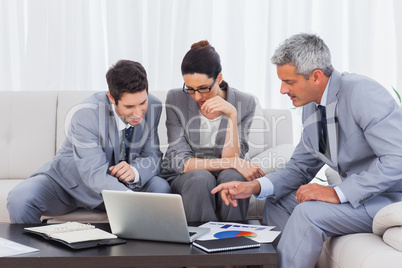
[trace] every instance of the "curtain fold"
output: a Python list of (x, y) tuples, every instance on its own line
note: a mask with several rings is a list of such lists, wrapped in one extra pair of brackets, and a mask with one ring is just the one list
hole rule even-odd
[(402, 3), (397, 0), (252, 0), (102, 0), (2, 0), (0, 4), (0, 90), (106, 90), (105, 73), (110, 66), (120, 59), (129, 59), (141, 62), (147, 70), (151, 90), (168, 90), (182, 85), (180, 67), (182, 58), (194, 42), (206, 39), (215, 47), (221, 57), (224, 78), (231, 86), (258, 96), (262, 107), (291, 108), (291, 102), (279, 93), (280, 82), (277, 77), (275, 67), (270, 62), (270, 58), (277, 46), (290, 35), (301, 32), (317, 33), (324, 39), (332, 53), (334, 67), (340, 71), (357, 72), (371, 77), (381, 83), (392, 92), (392, 87), (402, 90), (402, 79), (398, 74), (402, 70), (401, 33), (401, 19)]

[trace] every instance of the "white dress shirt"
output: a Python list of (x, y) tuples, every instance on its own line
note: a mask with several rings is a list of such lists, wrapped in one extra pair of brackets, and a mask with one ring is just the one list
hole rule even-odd
[[(118, 130), (119, 136), (120, 151), (120, 157), (125, 154), (123, 154), (121, 153), (124, 149), (122, 148), (124, 147), (122, 141), (123, 141), (124, 133), (126, 128), (131, 127), (131, 125), (129, 124), (124, 123), (121, 119), (116, 113), (114, 105), (112, 105), (113, 107), (113, 111)], [(135, 184), (136, 183), (140, 181), (140, 175), (137, 169), (133, 166), (131, 166), (132, 170), (134, 171), (135, 177), (133, 182), (126, 183), (129, 185)], [(118, 159), (121, 160), (123, 159)]]
[(209, 119), (200, 113), (200, 147), (201, 155), (197, 156), (199, 158), (214, 158), (213, 153), (215, 145), (216, 137), (219, 131), (219, 127), (221, 122), (222, 116), (221, 114), (219, 117), (213, 119)]

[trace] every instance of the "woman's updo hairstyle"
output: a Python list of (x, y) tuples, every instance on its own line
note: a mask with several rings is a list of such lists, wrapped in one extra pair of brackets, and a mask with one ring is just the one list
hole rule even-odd
[[(207, 40), (202, 40), (192, 45), (190, 50), (186, 54), (183, 59), (181, 67), (182, 75), (198, 73), (205, 74), (210, 78), (216, 79), (219, 74), (221, 73), (222, 69), (220, 58), (219, 54), (215, 51), (214, 47), (211, 46)], [(221, 89), (226, 89), (228, 84), (224, 81), (220, 85)]]

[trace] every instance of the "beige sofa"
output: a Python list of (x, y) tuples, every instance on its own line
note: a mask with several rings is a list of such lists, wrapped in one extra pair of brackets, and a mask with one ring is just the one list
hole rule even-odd
[[(6, 208), (6, 198), (10, 190), (46, 162), (51, 160), (62, 143), (65, 137), (65, 127), (71, 115), (72, 108), (93, 92), (88, 91), (12, 92), (1, 91), (0, 96), (2, 103), (0, 111), (0, 222), (9, 222), (8, 212)], [(327, 240), (317, 266), (322, 268), (339, 267), (400, 267), (402, 262), (401, 242), (402, 234), (402, 202), (387, 206), (377, 214), (373, 227), (374, 233), (368, 234), (356, 234), (332, 238)], [(293, 150), (292, 141), (292, 118), (289, 110), (262, 109), (257, 106), (256, 115), (251, 128), (249, 156), (268, 173), (288, 160)], [(106, 222), (107, 218), (105, 212), (81, 210), (58, 217), (54, 217), (56, 221), (74, 220), (84, 222)], [(251, 198), (248, 219), (261, 219), (264, 202)], [(165, 116), (164, 110), (159, 127), (159, 133), (162, 151), (166, 151), (167, 147), (166, 139)], [(151, 92), (164, 102), (167, 92)], [(336, 174), (326, 172), (330, 183), (336, 183)]]
[[(64, 141), (66, 127), (73, 112), (73, 107), (79, 103), (86, 97), (95, 92), (91, 91), (45, 91), (41, 92), (33, 91), (16, 92), (0, 91), (0, 97), (2, 104), (0, 108), (0, 121), (2, 126), (0, 130), (0, 222), (10, 222), (6, 204), (7, 195), (13, 187), (24, 180), (46, 162), (51, 160)], [(293, 151), (292, 118), (289, 110), (262, 109), (258, 105), (250, 133), (250, 146), (249, 157), (256, 163), (260, 165), (265, 172), (269, 172), (288, 161)], [(107, 222), (107, 217), (103, 211), (94, 211), (79, 210), (62, 216), (53, 217), (55, 222), (72, 220), (83, 222)], [(248, 219), (261, 219), (264, 202), (251, 198)], [(165, 122), (166, 117), (164, 109), (159, 126), (159, 134), (161, 145), (161, 149), (164, 153), (167, 148), (167, 142)], [(167, 91), (152, 92), (164, 103)]]
[[(387, 267), (388, 268), (397, 268), (402, 267), (402, 202), (398, 202), (387, 206), (380, 210), (376, 215), (373, 222), (373, 233), (360, 233), (330, 238), (324, 243), (324, 247), (317, 264), (316, 268), (354, 268), (358, 267), (371, 268)], [(329, 184), (336, 184), (341, 182), (339, 175), (332, 169), (328, 168), (325, 172)]]

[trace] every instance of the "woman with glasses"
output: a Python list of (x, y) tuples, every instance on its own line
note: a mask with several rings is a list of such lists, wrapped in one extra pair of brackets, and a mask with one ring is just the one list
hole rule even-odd
[(248, 150), (248, 139), (249, 129), (254, 115), (256, 103), (253, 97), (228, 86), (222, 78), (220, 57), (213, 47), (206, 41), (201, 41), (192, 45), (192, 46), (183, 59), (181, 67), (184, 84), (182, 89), (173, 89), (168, 92), (166, 103), (167, 120), (166, 122), (169, 146), (164, 159), (162, 175), (170, 183), (173, 193), (177, 193), (182, 195), (187, 221), (194, 222), (217, 221), (217, 215), (221, 221), (240, 221), (246, 219), (249, 199), (238, 200), (238, 207), (225, 206), (219, 195), (213, 195), (209, 192), (218, 184), (228, 181), (236, 180), (240, 181), (253, 180), (265, 175), (259, 167), (243, 159)]

